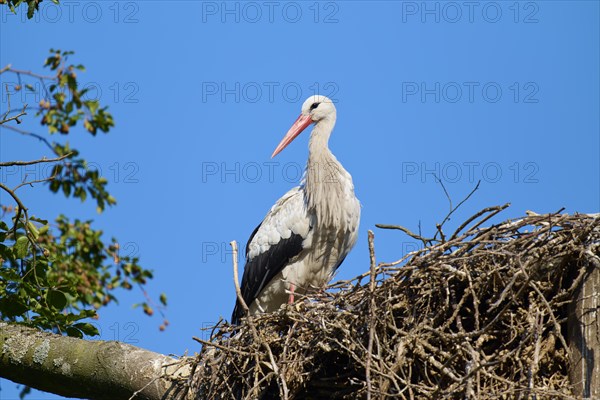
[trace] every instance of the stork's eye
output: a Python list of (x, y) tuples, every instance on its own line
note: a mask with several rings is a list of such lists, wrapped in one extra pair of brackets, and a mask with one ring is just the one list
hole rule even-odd
[(320, 103), (316, 102), (314, 103), (310, 106), (310, 110), (313, 110), (317, 108)]

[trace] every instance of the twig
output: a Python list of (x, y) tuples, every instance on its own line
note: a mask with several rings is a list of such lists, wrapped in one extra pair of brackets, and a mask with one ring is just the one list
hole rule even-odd
[[(445, 243), (446, 239), (442, 229), (444, 224), (448, 221), (451, 215), (477, 191), (481, 182), (480, 179), (477, 184), (467, 196), (453, 208), (451, 198), (442, 181), (434, 174), (437, 181), (442, 187), (450, 205), (450, 210), (441, 223), (436, 224), (436, 232), (432, 239), (426, 238), (418, 234), (416, 234), (404, 227), (398, 225), (376, 224), (375, 226), (382, 229), (396, 229), (402, 231), (411, 237), (421, 241), (426, 246), (438, 242), (438, 234), (440, 234), (441, 239), (441, 243)], [(455, 238), (454, 234), (450, 239), (451, 240)]]
[(443, 232), (442, 228), (442, 224), (438, 224), (440, 223), (436, 224), (436, 230), (437, 228), (436, 237), (439, 232), (441, 238), (441, 242), (442, 244), (446, 243), (446, 238)]
[(15, 187), (13, 190), (16, 191), (22, 187), (28, 185), (33, 187), (33, 184), (37, 183), (41, 183), (51, 181), (57, 176), (58, 172), (56, 169), (52, 176), (45, 178), (35, 180), (31, 181), (25, 181)]
[(27, 104), (24, 104), (24, 105), (22, 109), (17, 115), (10, 117), (7, 116), (11, 113), (10, 94), (8, 88), (8, 84), (6, 84), (7, 98), (7, 110), (6, 112), (0, 121), (0, 125), (2, 125), (6, 123), (14, 120), (15, 121), (19, 124), (21, 123), (20, 117), (26, 115)]
[(10, 64), (0, 70), (0, 74), (6, 72), (10, 72), (14, 73), (18, 75), (25, 75), (40, 79), (47, 80), (54, 80), (58, 77), (56, 75), (54, 76), (41, 75), (33, 72), (31, 71), (21, 70), (12, 68)]
[(24, 166), (37, 164), (42, 163), (46, 163), (57, 162), (62, 160), (72, 155), (72, 153), (68, 153), (68, 154), (56, 158), (48, 159), (44, 157), (40, 159), (36, 160), (26, 161), (18, 161), (4, 162), (0, 162), (0, 167), (15, 166)]
[(24, 211), (28, 209), (23, 205), (23, 204), (16, 194), (15, 195), (14, 191), (9, 188), (2, 183), (0, 181), (0, 189), (2, 189), (8, 193), (15, 201), (21, 210), (22, 209)]
[(505, 204), (499, 207), (498, 209), (494, 210), (488, 215), (482, 219), (468, 230), (467, 234), (469, 234), (472, 232), (488, 220), (494, 217), (494, 216), (502, 211), (511, 205), (511, 203), (505, 203)]
[[(497, 214), (499, 212), (510, 206), (510, 203), (505, 203), (504, 205), (500, 206), (488, 207), (481, 210), (474, 215), (469, 218), (458, 227), (449, 240), (452, 240), (457, 237), (458, 234), (469, 224), (484, 214), (490, 212), (495, 212), (492, 216)], [(473, 229), (471, 227), (470, 231)], [(488, 219), (490, 218), (486, 218), (486, 220)], [(476, 225), (479, 226), (480, 224)]]
[[(17, 213), (15, 217), (15, 222), (12, 230), (13, 234), (16, 240), (16, 233), (18, 224), (20, 217), (21, 212), (23, 212), (26, 218), (25, 229), (26, 230), (28, 229), (27, 224), (29, 221), (27, 210), (28, 210), (24, 205), (19, 198), (14, 192), (14, 191), (9, 188), (0, 182), (0, 189), (5, 191), (14, 199), (18, 206)], [(29, 239), (32, 244), (34, 243)]]
[[(38, 183), (46, 182), (54, 180), (58, 174), (58, 169), (54, 168), (54, 172), (53, 172), (52, 176), (45, 178), (29, 181), (25, 181), (13, 188), (14, 193), (15, 192), (20, 188), (26, 185), (33, 186), (33, 184)], [(37, 161), (42, 162), (50, 162), (59, 161), (70, 156), (72, 153), (68, 154), (58, 158), (51, 161), (43, 160), (44, 161), (39, 160)], [(24, 164), (22, 165), (26, 165), (28, 164)], [(161, 313), (162, 315), (162, 310)]]
[(382, 229), (391, 229), (400, 230), (409, 236), (422, 242), (426, 245), (434, 240), (432, 239), (426, 238), (414, 233), (408, 229), (402, 226), (398, 225), (379, 224), (375, 224), (376, 227)]
[[(444, 219), (439, 225), (438, 230), (434, 236), (434, 239), (438, 238), (437, 237), (437, 233), (441, 233), (443, 225), (449, 220), (450, 216), (476, 192), (480, 186), (481, 180), (479, 180), (476, 185), (472, 190), (463, 200), (458, 203), (456, 207), (452, 208), (451, 209)], [(450, 202), (450, 206), (452, 206), (452, 203), (448, 194), (448, 193), (440, 179), (439, 181), (447, 196)]]
[[(128, 400), (133, 400), (147, 388), (149, 387), (157, 381), (165, 377), (165, 373), (160, 376), (152, 378), (149, 382), (142, 387), (131, 395)], [(144, 399), (147, 396), (143, 396)]]
[(547, 310), (548, 313), (552, 321), (554, 328), (555, 334), (560, 340), (562, 346), (568, 353), (569, 348), (564, 337), (561, 332), (561, 328), (558, 322), (550, 305), (545, 297), (533, 280), (529, 282), (530, 287), (531, 286), (542, 301)]
[(449, 213), (452, 213), (453, 208), (452, 205), (452, 201), (450, 196), (445, 186), (440, 178), (434, 172), (434, 177), (441, 186), (449, 202)]
[(237, 241), (230, 241), (230, 246), (232, 247), (234, 284), (236, 293), (237, 299), (245, 313), (247, 316), (249, 312), (249, 308), (248, 306), (243, 298), (239, 284), (238, 265), (238, 248)]
[(376, 307), (374, 293), (376, 285), (376, 263), (374, 245), (374, 233), (370, 229), (368, 232), (368, 242), (370, 258), (370, 278), (369, 287), (370, 291), (369, 316), (369, 334), (367, 354), (366, 369), (367, 399), (370, 400), (372, 395), (371, 371), (372, 353), (375, 329), (375, 311)]
[(206, 346), (211, 346), (227, 352), (232, 352), (245, 356), (251, 356), (252, 354), (248, 352), (243, 351), (231, 347), (227, 347), (214, 342), (204, 340), (194, 336), (193, 335), (192, 339)]

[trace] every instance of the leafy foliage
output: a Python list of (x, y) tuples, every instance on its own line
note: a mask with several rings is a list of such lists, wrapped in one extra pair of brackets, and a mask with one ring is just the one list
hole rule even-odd
[[(16, 8), (23, 4), (27, 4), (27, 16), (30, 20), (36, 11), (39, 11), (39, 4), (44, 0), (0, 0), (0, 4), (7, 4), (12, 12), (16, 14)], [(57, 4), (60, 2), (57, 0), (52, 0), (53, 3)]]
[[(83, 121), (82, 125), (85, 130), (95, 136), (99, 131), (107, 134), (114, 125), (113, 117), (108, 111), (108, 107), (102, 107), (97, 99), (86, 99), (85, 95), (89, 89), (85, 87), (81, 88), (77, 78), (77, 71), (85, 71), (85, 67), (81, 64), (75, 65), (68, 63), (69, 57), (73, 55), (73, 51), (64, 51), (51, 49), (49, 56), (43, 65), (55, 73), (50, 76), (35, 76), (40, 82), (40, 86), (44, 88), (44, 97), (40, 102), (35, 116), (40, 117), (41, 125), (46, 126), (50, 135), (57, 133), (66, 136), (76, 127), (79, 121)], [(86, 160), (78, 157), (79, 151), (70, 147), (69, 143), (61, 144), (44, 140), (56, 156), (67, 156), (62, 163), (56, 165), (53, 174), (53, 179), (48, 181), (51, 190), (55, 193), (61, 191), (67, 197), (75, 197), (85, 201), (88, 195), (96, 201), (98, 212), (102, 212), (106, 206), (116, 205), (116, 201), (106, 190), (107, 180), (99, 175), (98, 171), (89, 168)], [(22, 90), (33, 90), (33, 86), (24, 80), (33, 77), (24, 72), (8, 69), (9, 73), (14, 71), (19, 83), (13, 88), (15, 92)]]
[(45, 99), (40, 102), (40, 110), (37, 115), (43, 115), (41, 125), (47, 125), (50, 133), (68, 134), (71, 128), (75, 126), (77, 122), (83, 119), (83, 127), (94, 136), (99, 131), (107, 133), (114, 124), (112, 115), (107, 112), (107, 107), (101, 107), (97, 99), (84, 100), (89, 88), (79, 89), (77, 79), (77, 71), (85, 71), (85, 67), (81, 65), (67, 65), (68, 56), (75, 54), (71, 51), (63, 51), (50, 49), (51, 54), (46, 60), (44, 66), (56, 72), (55, 78), (56, 82), (49, 85), (47, 89), (47, 96), (51, 101)]
[(67, 197), (71, 196), (78, 198), (83, 202), (87, 199), (88, 194), (97, 202), (97, 211), (101, 212), (105, 209), (106, 205), (112, 205), (116, 204), (116, 199), (110, 195), (106, 189), (107, 179), (101, 176), (97, 170), (88, 168), (88, 164), (86, 160), (82, 158), (76, 158), (79, 154), (78, 150), (71, 149), (68, 143), (64, 145), (54, 144), (54, 150), (56, 155), (61, 156), (67, 156), (68, 161), (64, 163), (58, 164), (54, 167), (53, 174), (54, 178), (49, 183), (49, 187), (52, 192), (56, 193), (62, 190), (63, 194)]
[[(99, 214), (117, 202), (107, 189), (108, 182), (97, 170), (88, 168), (88, 162), (67, 142), (51, 141), (47, 138), (62, 138), (79, 130), (86, 131), (95, 137), (98, 132), (108, 133), (115, 123), (106, 106), (102, 107), (98, 100), (86, 100), (87, 89), (80, 87), (76, 73), (85, 71), (85, 66), (68, 64), (68, 59), (74, 52), (52, 49), (44, 64), (54, 75), (46, 76), (5, 67), (0, 73), (14, 73), (20, 82), (14, 90), (32, 90), (31, 80), (39, 80), (46, 91), (35, 114), (46, 128), (48, 137), (32, 132), (19, 131), (22, 135), (38, 139), (46, 144), (55, 157), (51, 176), (35, 181), (21, 183), (12, 189), (0, 182), (0, 189), (10, 195), (2, 198), (11, 199), (18, 204), (1, 204), (0, 227), (0, 319), (78, 337), (98, 334), (97, 329), (85, 319), (97, 317), (96, 310), (118, 300), (114, 291), (120, 288), (130, 290), (137, 285), (142, 291), (145, 300), (139, 304), (148, 316), (154, 315), (154, 305), (142, 287), (153, 277), (151, 271), (141, 267), (136, 255), (121, 255), (117, 239), (105, 240), (102, 231), (93, 228), (93, 221), (70, 220), (66, 215), (59, 215), (53, 223), (30, 215), (29, 211), (17, 196), (17, 189), (39, 183), (46, 183), (52, 193), (62, 192), (67, 198), (78, 198), (83, 202), (91, 199), (95, 201)], [(11, 109), (0, 120), (2, 128), (11, 129), (11, 124), (20, 120), (10, 120)], [(15, 166), (18, 162), (1, 162), (0, 168)], [(161, 294), (159, 312), (166, 304), (166, 296)], [(9, 5), (13, 8), (24, 2), (10, 0)], [(39, 2), (28, 1), (29, 7), (35, 10)], [(43, 159), (31, 161), (30, 165), (50, 161)], [(168, 323), (165, 319), (159, 329), (164, 329)]]
[(5, 320), (65, 333), (71, 336), (96, 335), (97, 331), (93, 325), (79, 321), (96, 315), (96, 310), (118, 300), (113, 293), (118, 287), (130, 290), (135, 285), (144, 285), (153, 274), (139, 265), (139, 259), (134, 256), (120, 256), (118, 243), (114, 238), (107, 244), (102, 240), (103, 231), (92, 229), (92, 221), (71, 220), (61, 214), (52, 225), (46, 221), (31, 217), (26, 230), (22, 220), (18, 222), (16, 234), (6, 222), (0, 221), (0, 300), (0, 316)]

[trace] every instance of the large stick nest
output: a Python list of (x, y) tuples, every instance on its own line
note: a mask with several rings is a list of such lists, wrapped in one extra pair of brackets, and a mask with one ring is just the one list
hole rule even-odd
[(568, 377), (569, 353), (567, 338), (567, 319), (575, 292), (590, 269), (600, 268), (600, 219), (599, 215), (534, 214), (481, 229), (481, 224), (504, 207), (485, 209), (471, 218), (453, 235), (390, 264), (371, 265), (371, 271), (353, 280), (334, 284), (329, 291), (313, 295), (275, 313), (247, 318), (240, 327), (233, 327), (224, 322), (218, 323), (199, 357), (193, 360), (194, 373), (188, 387), (188, 398), (207, 399), (256, 399), (261, 398), (322, 399), (395, 398), (412, 399), (573, 398)]

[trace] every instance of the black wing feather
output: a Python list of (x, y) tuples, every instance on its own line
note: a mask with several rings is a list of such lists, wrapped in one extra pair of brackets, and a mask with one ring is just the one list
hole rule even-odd
[[(248, 258), (248, 247), (261, 225), (259, 225), (253, 232), (247, 244), (246, 251), (246, 263), (242, 280), (241, 290), (243, 299), (249, 307), (264, 288), (277, 274), (283, 270), (290, 260), (299, 254), (303, 249), (303, 244), (304, 239), (301, 235), (292, 233), (289, 238), (281, 240), (262, 253), (255, 256), (251, 259)], [(243, 315), (243, 309), (237, 300), (236, 305), (233, 311), (231, 320), (233, 324), (239, 324), (239, 320)]]
[(245, 254), (246, 260), (248, 259), (248, 255), (249, 249), (250, 244), (261, 226), (262, 226), (262, 221), (253, 231), (250, 236), (248, 240), (246, 245)]

